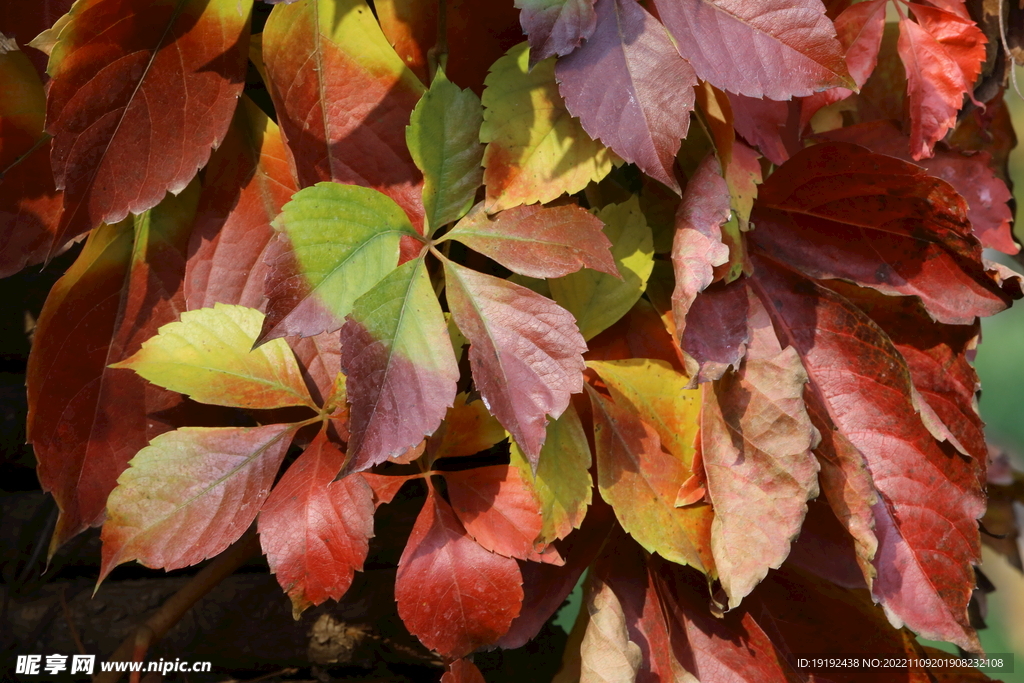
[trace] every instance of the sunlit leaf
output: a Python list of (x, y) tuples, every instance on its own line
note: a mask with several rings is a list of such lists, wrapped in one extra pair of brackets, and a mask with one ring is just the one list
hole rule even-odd
[(495, 212), (522, 204), (551, 201), (564, 193), (577, 193), (590, 182), (600, 180), (611, 171), (614, 155), (601, 144), (593, 141), (565, 108), (555, 82), (554, 60), (546, 60), (529, 69), (529, 48), (522, 42), (492, 66), (482, 98), (485, 109), (479, 140), (487, 144), (484, 157), (487, 212)]
[(152, 568), (175, 569), (191, 565), (218, 554), (240, 537), (252, 522), (270, 491), (295, 429), (292, 424), (275, 424), (260, 427), (184, 428), (159, 436), (133, 458), (108, 500), (106, 520), (103, 527), (103, 557), (100, 575), (102, 580), (116, 565), (135, 559)]
[(51, 157), (56, 188), (64, 190), (64, 210), (54, 238), (51, 253), (70, 239), (103, 223), (116, 223), (131, 213), (140, 213), (160, 203), (167, 192), (180, 193), (209, 159), (211, 151), (224, 138), (244, 83), (252, 0), (83, 0), (76, 2), (51, 54), (47, 70), (51, 78), (47, 96), (46, 131), (54, 136)]
[(185, 394), (200, 402), (228, 406), (265, 409), (301, 405), (313, 406), (292, 351), (283, 340), (275, 340), (252, 350), (264, 316), (256, 310), (234, 305), (218, 304), (212, 308), (183, 312), (178, 322), (167, 324), (133, 356), (112, 366), (132, 370), (156, 385)]
[(599, 272), (585, 270), (549, 281), (553, 298), (574, 316), (584, 339), (589, 340), (621, 318), (642, 295), (653, 267), (653, 251), (651, 231), (635, 197), (622, 204), (609, 205), (597, 212), (597, 216), (605, 225), (604, 234), (612, 243), (611, 253), (621, 277)]

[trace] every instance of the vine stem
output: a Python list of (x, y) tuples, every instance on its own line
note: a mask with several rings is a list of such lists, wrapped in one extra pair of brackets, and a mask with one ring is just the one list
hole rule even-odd
[[(249, 531), (195, 576), (124, 640), (107, 661), (130, 661), (141, 662), (149, 648), (161, 639), (188, 611), (193, 605), (234, 572), (251, 557), (260, 552), (259, 540), (254, 530)], [(93, 683), (116, 683), (124, 672), (110, 671), (94, 674)], [(139, 671), (131, 672), (131, 683), (138, 683)]]

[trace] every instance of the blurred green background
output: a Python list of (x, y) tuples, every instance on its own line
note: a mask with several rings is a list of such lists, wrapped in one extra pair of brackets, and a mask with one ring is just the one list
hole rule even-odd
[[(1024, 470), (1024, 342), (1024, 300), (1007, 311), (982, 321), (982, 340), (978, 350), (976, 366), (982, 385), (980, 411), (986, 423), (989, 440), (1006, 448), (1015, 456), (1015, 465)], [(1014, 653), (1016, 661), (1014, 674), (991, 674), (1009, 683), (1024, 683), (1024, 577), (1001, 558), (986, 550), (982, 569), (996, 586), (997, 592), (988, 596), (989, 614), (989, 628), (981, 632), (982, 643), (988, 653)], [(1010, 169), (1018, 209), (1017, 215), (1019, 222), (1015, 231), (1018, 242), (1024, 242), (1024, 148), (1020, 144), (1011, 154)], [(1006, 91), (1006, 99), (1013, 115), (1014, 127), (1024, 146), (1024, 101), (1011, 89)], [(1009, 259), (999, 259), (1019, 272), (1023, 267)], [(1018, 69), (1018, 78), (1024, 82), (1024, 70)]]

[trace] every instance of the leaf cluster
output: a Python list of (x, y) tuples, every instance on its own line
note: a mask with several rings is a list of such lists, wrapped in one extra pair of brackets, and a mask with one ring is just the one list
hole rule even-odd
[[(914, 634), (980, 652), (971, 606), (989, 481), (996, 501), (985, 522), (1014, 531), (1006, 513), (1021, 494), (1005, 467), (990, 471), (972, 364), (981, 319), (1022, 298), (1020, 277), (983, 257), (983, 247), (1015, 254), (1005, 166), (1013, 134), (1002, 98), (1006, 41), (960, 0), (651, 0), (518, 0), (513, 4), (376, 0), (299, 0), (275, 5), (261, 31), (252, 32), (253, 0), (78, 0), (53, 17), (10, 2), (0, 10), (0, 275), (51, 258), (85, 235), (75, 262), (50, 293), (36, 330), (28, 372), (29, 428), (42, 482), (61, 508), (50, 552), (89, 526), (103, 525), (103, 577), (123, 561), (174, 570), (219, 554), (255, 523), (264, 554), (296, 612), (344, 595), (374, 552), (373, 537), (406, 526), (394, 587), (398, 613), (411, 633), (446, 660), (448, 683), (482, 680), (470, 657), (481, 648), (519, 647), (534, 637), (588, 568), (584, 603), (557, 681), (813, 681), (835, 672), (797, 667), (794, 652), (926, 654)], [(892, 680), (936, 680), (940, 671), (908, 670)], [(391, 503), (403, 491), (416, 498), (413, 512)]]

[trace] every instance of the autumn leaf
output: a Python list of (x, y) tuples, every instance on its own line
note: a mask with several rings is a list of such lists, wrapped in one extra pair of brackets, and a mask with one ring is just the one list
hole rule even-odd
[(693, 69), (680, 55), (664, 27), (634, 0), (597, 0), (595, 8), (597, 20), (596, 29), (581, 47), (556, 63), (555, 75), (566, 107), (592, 138), (600, 140), (626, 161), (635, 164), (644, 172), (679, 193), (680, 189), (674, 174), (675, 157), (682, 138), (686, 138), (694, 97), (692, 86), (698, 82)]
[(583, 338), (590, 339), (619, 320), (641, 297), (653, 268), (653, 251), (651, 231), (635, 197), (622, 204), (611, 204), (598, 211), (596, 216), (605, 224), (604, 234), (612, 242), (611, 253), (620, 276), (584, 270), (549, 281), (553, 299), (574, 315)]
[(248, 98), (242, 97), (225, 139), (214, 153), (205, 171), (204, 186), (196, 212), (196, 220), (190, 240), (184, 287), (188, 310), (211, 307), (216, 303), (236, 304), (261, 309), (265, 306), (263, 291), (264, 282), (270, 273), (270, 265), (263, 261), (276, 234), (270, 224), (297, 189), (288, 164), (287, 153), (277, 125)]
[(985, 36), (971, 19), (942, 9), (913, 3), (908, 5), (917, 21), (913, 21), (904, 15), (899, 22), (900, 32), (897, 49), (906, 69), (911, 128), (910, 152), (915, 160), (932, 156), (934, 146), (956, 122), (956, 114), (961, 108), (964, 94), (970, 92), (985, 60)]
[(448, 665), (448, 669), (442, 676), (441, 683), (486, 683), (482, 674), (476, 666), (470, 661), (464, 658), (460, 658)]
[(588, 368), (595, 370), (612, 393), (613, 400), (622, 398), (636, 415), (656, 431), (662, 446), (688, 469), (693, 467), (700, 412), (700, 393), (696, 390), (687, 388), (687, 378), (663, 360), (633, 358), (624, 360), (606, 361), (588, 361)]
[(217, 304), (213, 308), (183, 312), (178, 321), (161, 327), (157, 335), (145, 342), (137, 354), (110, 367), (133, 370), (153, 384), (188, 395), (199, 402), (236, 407), (265, 409), (304, 405), (315, 409), (292, 352), (283, 340), (276, 340), (252, 350), (263, 318), (258, 311), (235, 305)]
[(268, 299), (267, 312), (259, 342), (285, 336), (308, 336), (340, 328), (356, 300), (395, 268), (399, 259), (399, 247), (402, 237), (416, 234), (406, 214), (389, 198), (374, 190), (351, 185), (324, 182), (298, 192), (285, 206), (273, 224), (286, 238), (270, 258), (271, 275), (264, 285)]
[(932, 177), (918, 166), (847, 144), (835, 142), (816, 145), (799, 153), (769, 177), (761, 187), (753, 221), (766, 229), (749, 232), (750, 240), (778, 260), (784, 261), (816, 279), (843, 279), (892, 295), (918, 295), (934, 319), (949, 324), (969, 324), (978, 316), (989, 316), (1007, 307), (1012, 298), (986, 270), (980, 258), (980, 245), (971, 232), (963, 199), (945, 182)]
[(433, 460), (449, 457), (462, 457), (472, 455), (488, 449), (506, 438), (506, 433), (481, 400), (470, 401), (467, 394), (462, 393), (457, 396), (453, 405), (448, 409), (441, 427), (430, 437)]
[(485, 549), (503, 556), (525, 560), (536, 559), (535, 543), (541, 535), (543, 520), (538, 496), (527, 482), (531, 474), (509, 465), (494, 465), (444, 473), (452, 508), (470, 536)]
[(418, 258), (400, 266), (357, 301), (342, 331), (342, 366), (347, 377), (347, 393), (350, 406), (347, 472), (359, 471), (402, 453), (436, 430), (455, 398), (458, 370), (441, 309), (432, 289), (424, 261)]
[(408, 216), (408, 220), (419, 229), (423, 221), (422, 178), (405, 145), (405, 127), (425, 88), (387, 41), (365, 0), (309, 0), (275, 7), (263, 31), (263, 56), (279, 124), (294, 159), (300, 188), (327, 181), (373, 188), (391, 198)]
[(546, 437), (535, 472), (515, 441), (511, 443), (511, 465), (519, 469), (523, 485), (535, 492), (540, 504), (540, 510), (543, 522), (541, 531), (536, 540), (542, 543), (549, 543), (567, 536), (582, 524), (592, 500), (593, 484), (590, 472), (591, 454), (585, 431), (575, 408), (572, 403), (559, 418), (548, 423)]
[(794, 101), (777, 101), (769, 99), (759, 99), (729, 93), (729, 97), (734, 118), (734, 124), (736, 133), (757, 149), (774, 164), (781, 165), (802, 148), (799, 104)]
[(556, 419), (567, 408), (571, 394), (582, 390), (583, 351), (587, 348), (570, 314), (553, 302), (523, 287), (498, 278), (473, 271), (447, 260), (444, 264), (448, 303), (457, 325), (470, 342), (469, 357), (475, 383), (490, 411), (511, 434), (535, 468), (545, 437), (545, 426), (548, 414)]
[(679, 486), (691, 475), (688, 468), (675, 456), (663, 451), (658, 433), (636, 415), (628, 404), (621, 405), (601, 396), (587, 385), (594, 413), (594, 436), (597, 460), (598, 484), (602, 497), (612, 506), (623, 529), (650, 552), (656, 552), (672, 562), (693, 566), (709, 573), (714, 572), (710, 549), (710, 516), (674, 506)]
[(108, 498), (106, 523), (102, 526), (103, 554), (100, 581), (117, 565), (134, 559), (150, 567), (170, 570), (188, 566), (218, 554), (239, 538), (252, 522), (269, 493), (295, 430), (292, 424), (275, 424), (260, 427), (182, 428), (157, 437), (133, 458)]
[(524, 33), (528, 34), (530, 49), (530, 67), (549, 57), (567, 55), (579, 47), (582, 42), (590, 39), (596, 27), (597, 19), (594, 7), (594, 0), (515, 0), (515, 6), (522, 10), (520, 20)]
[(103, 223), (114, 223), (158, 205), (168, 191), (179, 194), (208, 160), (212, 149), (223, 139), (243, 88), (248, 45), (251, 0), (85, 0), (75, 3), (51, 53), (47, 71), (51, 77), (47, 98), (46, 129), (53, 137), (51, 160), (57, 189), (64, 190), (64, 209), (51, 246), (51, 256), (70, 239)]
[(564, 276), (586, 267), (617, 277), (618, 271), (609, 250), (612, 245), (602, 231), (603, 222), (588, 211), (572, 204), (553, 207), (538, 205), (513, 207), (490, 217), (480, 204), (438, 241), (454, 239), (491, 258), (516, 273), (535, 278), (550, 278)]
[(680, 662), (677, 650), (681, 654), (686, 650), (678, 634), (669, 633), (669, 616), (658, 593), (644, 553), (636, 544), (620, 532), (609, 537), (602, 553), (593, 566), (594, 580), (610, 588), (621, 604), (626, 630), (630, 640), (637, 645), (642, 656), (635, 680), (644, 683), (665, 680), (686, 680), (687, 675)]
[(642, 661), (642, 655), (639, 646), (629, 639), (622, 604), (608, 585), (598, 580), (591, 580), (586, 603), (589, 619), (581, 648), (582, 661), (580, 683), (630, 683), (635, 680)]
[(755, 98), (765, 97), (775, 100), (785, 100), (838, 86), (853, 87), (853, 83), (845, 65), (842, 46), (820, 0), (760, 0), (756, 2), (738, 2), (734, 0), (655, 0), (655, 8), (674, 39), (680, 54), (689, 61), (700, 78), (721, 89)]
[(523, 596), (521, 573), (515, 560), (488, 552), (470, 538), (448, 504), (431, 487), (424, 506), (417, 519), (399, 563), (395, 591), (399, 614), (408, 629), (427, 647), (447, 657), (456, 658), (493, 643), (505, 633), (519, 612)]
[(471, 207), (483, 177), (482, 161), (483, 149), (478, 140), (483, 117), (480, 100), (471, 90), (461, 90), (447, 79), (443, 70), (439, 70), (427, 91), (414, 108), (409, 125), (406, 129), (406, 142), (413, 160), (424, 176), (423, 201), (427, 234), (446, 224), (462, 217)]
[(129, 460), (155, 436), (172, 428), (173, 412), (182, 402), (182, 396), (146, 382), (137, 375), (110, 369), (109, 365), (130, 355), (163, 324), (173, 321), (185, 307), (179, 283), (197, 194), (194, 185), (179, 197), (168, 197), (165, 202), (141, 216), (129, 218), (119, 224), (101, 227), (91, 234), (75, 262), (51, 290), (37, 323), (26, 375), (29, 408), (27, 431), (39, 462), (38, 475), (43, 488), (53, 494), (61, 511), (50, 545), (50, 553), (79, 532), (102, 521), (106, 499)]
[(739, 680), (754, 680), (775, 683), (797, 683), (808, 679), (795, 672), (787, 656), (793, 649), (784, 643), (778, 645), (771, 640), (776, 627), (773, 621), (763, 625), (747, 610), (736, 610), (722, 617), (713, 616), (707, 608), (708, 597), (704, 577), (690, 569), (673, 565), (657, 558), (649, 558), (648, 563), (653, 585), (660, 599), (670, 634), (674, 634), (675, 651), (682, 669), (703, 683), (728, 683)]
[(822, 135), (828, 139), (858, 144), (878, 153), (899, 158), (922, 167), (933, 177), (945, 180), (967, 201), (967, 216), (973, 232), (983, 246), (1012, 254), (1020, 251), (1011, 233), (1011, 213), (1008, 205), (1011, 195), (1004, 181), (995, 174), (990, 166), (991, 156), (983, 151), (969, 155), (946, 149), (936, 149), (933, 157), (913, 161), (909, 149), (909, 140), (889, 121), (874, 121), (830, 131)]
[(940, 448), (921, 420), (913, 402), (911, 377), (905, 361), (887, 337), (864, 313), (836, 294), (760, 260), (757, 281), (761, 299), (782, 331), (781, 336), (799, 352), (814, 391), (810, 394), (853, 447), (861, 454), (880, 497), (872, 508), (878, 545), (872, 591), (893, 623), (904, 623), (924, 637), (954, 642), (969, 650), (978, 649), (977, 637), (967, 620), (967, 605), (974, 582), (973, 564), (981, 557), (976, 519), (984, 513), (984, 499), (973, 469), (963, 466), (961, 454)]
[(529, 69), (529, 49), (525, 42), (512, 49), (492, 66), (482, 98), (484, 108), (484, 122), (480, 130), (480, 141), (487, 144), (484, 156), (486, 194), (485, 207), (491, 213), (522, 204), (551, 201), (564, 193), (576, 193), (592, 181), (599, 181), (611, 171), (614, 155), (601, 144), (593, 141), (566, 109), (556, 86), (553, 60), (546, 60)]
[[(870, 1), (851, 4), (835, 18), (835, 31), (845, 51), (845, 59), (851, 77), (859, 89), (865, 84), (877, 65), (885, 27), (885, 14), (888, 0), (868, 0)], [(819, 92), (804, 99), (801, 103), (801, 126), (806, 125), (814, 114), (823, 107), (846, 98), (852, 94), (851, 90), (841, 87)]]
[[(803, 394), (807, 376), (793, 347), (781, 349), (773, 334), (770, 342), (752, 342), (739, 372), (728, 372), (718, 383), (703, 385), (703, 403), (701, 413), (701, 451), (707, 478), (707, 492), (715, 512), (711, 533), (712, 549), (724, 592), (728, 595), (730, 608), (735, 608), (766, 574), (769, 568), (778, 568), (789, 553), (790, 544), (799, 534), (807, 509), (807, 501), (818, 495), (818, 463), (811, 451), (820, 439), (804, 407)], [(753, 526), (749, 520), (761, 520)]]
[[(61, 210), (62, 198), (54, 186), (49, 162), (50, 142), (44, 138), (45, 96), (42, 84), (29, 59), (12, 40), (0, 33), (0, 148), (0, 277), (8, 277), (24, 267), (44, 260), (49, 252)], [(0, 12), (9, 12), (20, 3), (7, 3)], [(7, 23), (0, 22), (6, 32)]]
[(721, 228), (731, 217), (729, 188), (721, 172), (721, 167), (715, 156), (709, 153), (690, 179), (676, 214), (676, 224), (672, 250), (672, 259), (675, 278), (675, 287), (672, 293), (672, 310), (677, 338), (682, 339), (686, 329), (686, 317), (696, 297), (714, 281), (714, 268), (725, 264), (729, 258), (729, 249), (722, 241)]
[(355, 571), (361, 570), (369, 549), (369, 540), (373, 535), (373, 491), (360, 475), (334, 480), (344, 461), (344, 454), (326, 438), (326, 433), (322, 430), (275, 486), (260, 510), (258, 524), (261, 544), (271, 569), (280, 584), (291, 598), (296, 619), (307, 607), (320, 604), (328, 599), (339, 600), (349, 588)]

